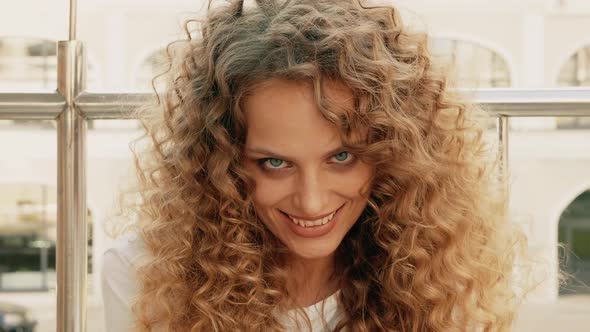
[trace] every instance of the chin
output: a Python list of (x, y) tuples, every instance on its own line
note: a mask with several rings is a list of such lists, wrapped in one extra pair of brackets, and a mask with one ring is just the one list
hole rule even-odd
[(336, 251), (336, 248), (330, 248), (324, 248), (316, 250), (299, 250), (291, 248), (289, 248), (292, 255), (296, 256), (303, 259), (310, 260), (327, 258), (328, 257), (333, 256)]
[(275, 235), (278, 239), (288, 249), (289, 255), (298, 258), (308, 260), (324, 259), (333, 256), (336, 252), (340, 242), (335, 239), (316, 239), (311, 241), (298, 239), (289, 236), (285, 237), (275, 233)]

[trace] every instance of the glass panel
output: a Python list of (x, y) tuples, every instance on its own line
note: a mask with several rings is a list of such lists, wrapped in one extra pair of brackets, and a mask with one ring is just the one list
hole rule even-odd
[[(0, 130), (0, 141), (13, 144), (3, 144), (0, 153), (5, 156), (0, 163), (0, 318), (0, 331), (28, 331), (26, 327), (36, 321), (38, 331), (55, 331), (56, 307), (56, 258), (55, 253), (57, 233), (57, 187), (56, 178), (57, 170), (56, 131), (54, 121), (40, 122), (29, 121), (26, 126), (17, 126), (5, 127)], [(9, 327), (13, 322), (15, 326)]]
[(35, 290), (44, 290), (55, 287), (55, 254), (56, 232), (56, 187), (45, 184), (36, 184), (17, 183), (2, 185), (2, 211), (0, 225), (0, 257), (2, 257), (0, 284), (0, 289), (4, 291)]
[[(0, 132), (0, 141), (19, 143), (2, 145), (2, 155), (12, 157), (3, 159), (0, 167), (0, 186), (0, 314), (9, 307), (3, 305), (20, 305), (36, 320), (41, 331), (55, 331), (56, 321), (55, 297), (56, 287), (57, 196), (57, 185), (56, 180), (57, 168), (56, 123), (52, 121), (29, 121), (26, 126), (6, 126)], [(95, 215), (89, 208), (87, 220), (89, 236), (88, 261), (88, 271), (92, 276), (94, 265), (93, 235)], [(102, 322), (102, 317), (89, 311), (89, 321)], [(94, 285), (90, 279), (89, 288), (90, 293)], [(3, 326), (0, 319), (0, 332)]]
[[(88, 302), (87, 307), (89, 332), (104, 331), (103, 310), (102, 296), (100, 286), (100, 273), (102, 254), (105, 250), (113, 245), (115, 240), (105, 234), (105, 229), (110, 229), (111, 224), (106, 222), (117, 220), (118, 193), (125, 190), (131, 181), (135, 180), (135, 175), (129, 143), (140, 136), (139, 125), (136, 120), (101, 120), (103, 127), (92, 129), (88, 134), (88, 142), (87, 146), (88, 154), (87, 184), (88, 188), (88, 205), (92, 212), (94, 223), (88, 226), (93, 230), (93, 245), (91, 262), (94, 269), (88, 274)], [(116, 122), (117, 124), (108, 124), (108, 121)]]
[[(590, 232), (590, 199), (590, 150), (585, 142), (590, 142), (590, 129), (562, 130), (556, 124), (556, 118), (549, 117), (541, 118), (513, 118), (510, 135), (510, 166), (511, 212), (514, 222), (522, 226), (529, 238), (529, 249), (535, 264), (533, 278), (541, 281), (538, 288), (532, 292), (518, 321), (515, 331), (585, 331), (584, 324), (590, 316), (590, 287), (583, 286), (590, 283), (590, 261), (588, 257), (588, 244)], [(571, 276), (560, 286), (558, 273), (560, 269)]]

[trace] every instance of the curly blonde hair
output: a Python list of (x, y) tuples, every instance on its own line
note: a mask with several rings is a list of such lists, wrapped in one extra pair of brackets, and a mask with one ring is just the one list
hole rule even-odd
[[(140, 112), (150, 147), (135, 154), (141, 196), (137, 226), (153, 259), (138, 270), (140, 293), (133, 308), (140, 332), (158, 327), (173, 331), (286, 331), (274, 313), (288, 297), (285, 248), (255, 215), (250, 196), (254, 183), (242, 165), (242, 152), (247, 126), (240, 104), (258, 83), (274, 78), (312, 82), (321, 114), (339, 128), (347, 150), (375, 166), (376, 172), (366, 209), (335, 252), (342, 282), (338, 301), (345, 315), (334, 331), (503, 331), (510, 328), (518, 300), (512, 284), (516, 239), (508, 221), (504, 178), (499, 175), (499, 154), (484, 140), (486, 113), (450, 90), (447, 75), (436, 67), (428, 50), (427, 35), (404, 27), (397, 10), (387, 6), (367, 6), (360, 1), (296, 0), (279, 2), (257, 0), (255, 6), (244, 7), (243, 1), (229, 1), (224, 5), (209, 9), (205, 20), (185, 22), (186, 38), (168, 45), (169, 69), (158, 78), (166, 80), (165, 91), (155, 93), (158, 99)], [(354, 92), (355, 108), (346, 112), (335, 112), (324, 95), (322, 81), (333, 78), (347, 85)], [(366, 141), (360, 142), (351, 139), (358, 130), (366, 130)], [(200, 30), (190, 29), (194, 22), (201, 23)]]

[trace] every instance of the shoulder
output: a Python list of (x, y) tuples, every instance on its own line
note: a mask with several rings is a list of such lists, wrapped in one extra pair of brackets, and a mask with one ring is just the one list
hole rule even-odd
[(101, 272), (100, 276), (105, 319), (105, 326), (107, 331), (127, 331), (133, 328), (134, 324), (134, 317), (131, 308), (138, 294), (138, 284), (136, 276), (137, 268), (150, 259), (143, 241), (136, 233), (130, 233), (115, 240), (114, 245), (105, 251), (102, 256)]
[(129, 233), (116, 239), (114, 244), (103, 253), (102, 258), (101, 281), (104, 292), (116, 297), (123, 302), (130, 303), (134, 296), (137, 290), (136, 273), (138, 267), (147, 261), (150, 257), (143, 241), (137, 233)]
[(122, 263), (129, 266), (137, 266), (144, 262), (149, 258), (148, 252), (145, 244), (142, 238), (135, 232), (131, 232), (123, 235), (116, 239), (111, 247), (106, 250), (103, 255), (104, 263), (108, 267), (107, 263)]

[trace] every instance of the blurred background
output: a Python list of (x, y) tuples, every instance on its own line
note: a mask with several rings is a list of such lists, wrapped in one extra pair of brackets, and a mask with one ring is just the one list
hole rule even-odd
[[(510, 118), (511, 216), (529, 236), (529, 248), (540, 257), (536, 271), (543, 281), (527, 302), (514, 329), (518, 331), (587, 331), (590, 321), (590, 283), (590, 117)], [(392, 3), (400, 8), (406, 25), (429, 32), (431, 52), (457, 68), (455, 76), (459, 87), (533, 89), (590, 86), (590, 0), (399, 0), (378, 2)], [(0, 324), (24, 327), (32, 321), (35, 331), (55, 331), (56, 303), (55, 259), (57, 184), (56, 121), (24, 120), (0, 120)], [(80, 0), (78, 4), (78, 39), (86, 43), (88, 58), (87, 92), (149, 92), (152, 77), (160, 71), (165, 44), (182, 37), (181, 24), (185, 19), (202, 15), (205, 4), (203, 0), (104, 0), (100, 1)], [(68, 39), (69, 1), (22, 0), (4, 5), (0, 13), (0, 92), (54, 92), (57, 86), (56, 41)], [(87, 147), (88, 223), (88, 331), (104, 331), (99, 280), (101, 254), (113, 243), (104, 233), (105, 220), (111, 219), (120, 186), (132, 175), (128, 142), (139, 135), (138, 122), (129, 120), (90, 120)], [(567, 283), (559, 285), (557, 272), (559, 267), (573, 276)], [(489, 133), (495, 135), (493, 122)]]

